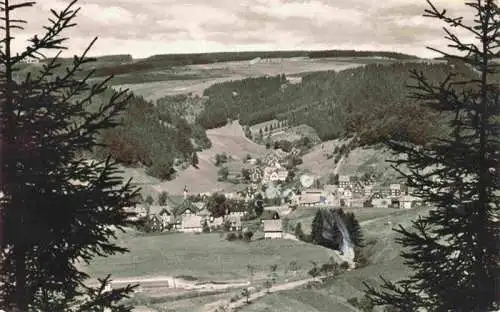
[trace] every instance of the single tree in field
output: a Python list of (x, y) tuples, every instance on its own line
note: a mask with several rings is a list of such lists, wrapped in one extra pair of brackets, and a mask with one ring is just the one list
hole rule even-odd
[(131, 286), (105, 291), (110, 277), (101, 280), (101, 286), (94, 288), (83, 283), (89, 276), (78, 268), (78, 262), (88, 262), (97, 256), (105, 256), (128, 251), (112, 242), (116, 231), (133, 224), (128, 219), (132, 214), (123, 209), (134, 206), (138, 191), (123, 181), (116, 165), (109, 158), (104, 161), (93, 161), (84, 157), (98, 146), (97, 137), (102, 130), (114, 127), (119, 123), (118, 116), (126, 107), (128, 97), (125, 91), (115, 94), (99, 105), (97, 95), (104, 93), (108, 79), (90, 86), (88, 79), (93, 73), (84, 74), (80, 68), (90, 60), (85, 57), (88, 48), (81, 57), (75, 56), (66, 70), (61, 70), (58, 59), (49, 60), (35, 72), (22, 76), (19, 71), (21, 62), (30, 58), (39, 58), (44, 51), (64, 49), (65, 38), (61, 37), (62, 33), (75, 25), (74, 19), (78, 11), (72, 2), (61, 12), (52, 11), (53, 15), (43, 34), (34, 36), (27, 47), (15, 55), (11, 48), (14, 30), (20, 28), (24, 22), (13, 17), (18, 9), (34, 6), (34, 2), (14, 3), (4, 0), (0, 4), (2, 38), (0, 42), (0, 140), (1, 146), (0, 191), (5, 195), (1, 203), (1, 216), (4, 226), (1, 239), (1, 260), (0, 307), (5, 308), (14, 307), (21, 311), (102, 311), (106, 308), (116, 311), (130, 311), (131, 308), (117, 302), (133, 290)]
[[(423, 73), (413, 72), (417, 85), (413, 87), (413, 98), (442, 112), (445, 117), (452, 120), (449, 124), (450, 133), (447, 137), (433, 140), (430, 144), (420, 147), (406, 143), (390, 141), (389, 145), (397, 153), (403, 153), (408, 156), (395, 162), (394, 169), (403, 164), (409, 169), (409, 173), (400, 172), (416, 190), (415, 194), (433, 206), (430, 213), (415, 220), (412, 229), (400, 227), (396, 230), (400, 235), (396, 241), (405, 248), (401, 255), (413, 272), (408, 279), (397, 282), (384, 281), (381, 290), (366, 284), (370, 298), (378, 305), (390, 305), (401, 311), (490, 311), (499, 309), (499, 249), (498, 198), (499, 138), (499, 87), (497, 66), (491, 59), (499, 55), (500, 12), (497, 2), (490, 0), (475, 0), (465, 4), (476, 14), (473, 25), (466, 25), (461, 18), (451, 18), (428, 1), (430, 7), (424, 15), (442, 20), (452, 27), (459, 28), (473, 35), (478, 42), (465, 43), (446, 28), (447, 38), (452, 42), (450, 46), (467, 55), (459, 56), (442, 53), (460, 67), (460, 71), (468, 70), (470, 78), (458, 79), (453, 74), (437, 86), (426, 79)], [(430, 171), (425, 174), (424, 168)]]
[(244, 296), (246, 300), (245, 302), (248, 304), (249, 304), (250, 293), (251, 295), (249, 288), (244, 288), (242, 291), (242, 296)]

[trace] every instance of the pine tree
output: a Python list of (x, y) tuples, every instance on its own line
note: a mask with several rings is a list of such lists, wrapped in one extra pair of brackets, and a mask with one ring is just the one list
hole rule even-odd
[(109, 282), (109, 276), (102, 280), (100, 287), (95, 288), (82, 284), (89, 276), (75, 267), (78, 261), (90, 262), (96, 255), (105, 256), (128, 251), (110, 241), (118, 230), (133, 224), (128, 220), (132, 214), (125, 212), (124, 207), (133, 207), (139, 191), (123, 181), (115, 163), (108, 158), (103, 161), (90, 161), (83, 156), (97, 147), (97, 136), (102, 130), (114, 127), (118, 124), (117, 116), (126, 108), (128, 97), (126, 91), (117, 93), (99, 107), (91, 100), (106, 90), (107, 79), (91, 86), (87, 79), (92, 75), (81, 73), (81, 66), (90, 61), (85, 56), (95, 39), (81, 57), (75, 56), (67, 71), (59, 71), (58, 58), (49, 61), (37, 72), (21, 77), (18, 71), (20, 63), (28, 58), (39, 58), (44, 50), (61, 50), (65, 41), (61, 33), (74, 25), (73, 21), (78, 11), (74, 8), (75, 0), (59, 13), (55, 10), (44, 35), (32, 37), (28, 47), (14, 56), (11, 50), (14, 29), (21, 28), (23, 21), (13, 19), (14, 10), (34, 6), (33, 2), (10, 4), (8, 0), (0, 2), (2, 14), (2, 37), (0, 52), (0, 105), (1, 109), (0, 136), (2, 159), (0, 173), (1, 191), (5, 196), (1, 204), (1, 218), (4, 225), (1, 240), (1, 260), (0, 307), (14, 307), (21, 311), (101, 311), (108, 306), (113, 311), (130, 311), (131, 308), (117, 302), (133, 290), (132, 285), (105, 293), (104, 288)]
[(168, 197), (168, 193), (166, 191), (162, 191), (158, 196), (158, 205), (163, 206), (165, 206), (167, 203)]
[(364, 238), (359, 223), (355, 217), (354, 213), (346, 213), (341, 209), (333, 209), (329, 210), (320, 210), (322, 223), (321, 226), (322, 231), (319, 237), (319, 231), (315, 234), (314, 223), (314, 219), (313, 222), (312, 234), (316, 235), (319, 244), (325, 247), (338, 250), (342, 243), (343, 238), (339, 227), (333, 217), (334, 213), (338, 214), (344, 222), (352, 242), (357, 247), (363, 247)]
[(323, 238), (323, 230), (324, 232), (323, 225), (323, 221), (324, 223), (323, 216), (323, 212), (320, 208), (316, 213), (311, 226), (311, 238), (313, 243), (317, 244), (322, 245), (324, 239)]
[(363, 234), (361, 230), (361, 226), (356, 218), (354, 213), (350, 212), (344, 214), (343, 218), (350, 235), (351, 240), (356, 247), (364, 247), (364, 238)]
[[(369, 296), (378, 305), (390, 305), (402, 311), (416, 311), (422, 309), (429, 311), (490, 311), (499, 309), (498, 285), (499, 267), (499, 257), (498, 196), (493, 193), (498, 191), (499, 119), (499, 82), (493, 80), (498, 67), (490, 59), (498, 54), (500, 12), (497, 4), (492, 0), (477, 0), (465, 4), (475, 11), (476, 18), (473, 25), (466, 25), (461, 18), (451, 18), (428, 1), (430, 7), (424, 15), (442, 20), (449, 25), (466, 31), (474, 35), (480, 44), (466, 44), (446, 28), (447, 38), (452, 41), (451, 47), (468, 54), (464, 57), (441, 52), (444, 56), (460, 65), (462, 70), (472, 67), (479, 77), (466, 81), (458, 81), (451, 76), (439, 85), (432, 85), (421, 72), (412, 72), (417, 84), (413, 89), (413, 98), (424, 103), (451, 117), (450, 132), (447, 138), (436, 139), (426, 146), (420, 147), (407, 143), (390, 141), (389, 146), (397, 153), (407, 154), (407, 158), (394, 161), (394, 169), (403, 164), (409, 169), (409, 173), (399, 172), (407, 179), (409, 186), (416, 189), (415, 194), (433, 206), (429, 214), (413, 221), (413, 230), (400, 227), (396, 230), (400, 235), (397, 242), (405, 248), (401, 255), (413, 272), (409, 278), (396, 283), (383, 279), (382, 290), (366, 284)], [(426, 174), (424, 168), (436, 168)]]

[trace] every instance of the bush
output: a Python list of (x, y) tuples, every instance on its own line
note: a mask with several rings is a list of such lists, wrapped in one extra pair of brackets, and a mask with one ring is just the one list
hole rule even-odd
[(345, 270), (349, 269), (349, 263), (345, 261), (341, 263), (340, 268), (340, 269)]
[(252, 238), (254, 234), (252, 231), (248, 231), (244, 232), (244, 239), (247, 241), (251, 241)]
[(229, 158), (226, 153), (221, 153), (223, 154), (216, 154), (215, 157), (215, 164), (216, 166), (220, 166), (220, 165), (228, 162)]
[(203, 224), (202, 229), (203, 233), (209, 233), (210, 231), (210, 227), (206, 219)]
[(243, 240), (244, 237), (242, 232), (239, 232), (237, 236), (237, 237), (239, 240)]
[(337, 267), (336, 263), (326, 263), (321, 266), (320, 271), (323, 274), (329, 276), (335, 275), (337, 271)]
[(238, 235), (237, 237), (236, 233), (232, 232), (228, 233), (226, 236), (226, 240), (229, 241), (234, 241), (238, 239)]

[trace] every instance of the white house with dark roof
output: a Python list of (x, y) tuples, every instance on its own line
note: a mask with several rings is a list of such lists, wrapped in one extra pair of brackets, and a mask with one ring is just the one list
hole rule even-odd
[(272, 220), (264, 220), (264, 238), (267, 239), (272, 239), (283, 238), (283, 233), (282, 220), (280, 219), (274, 219)]

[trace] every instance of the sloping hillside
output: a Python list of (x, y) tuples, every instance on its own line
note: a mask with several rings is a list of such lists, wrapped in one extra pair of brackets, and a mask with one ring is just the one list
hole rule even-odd
[(378, 181), (385, 183), (401, 178), (398, 172), (391, 168), (391, 164), (386, 161), (395, 158), (388, 148), (379, 145), (368, 147), (358, 147), (353, 149), (336, 164), (335, 161), (335, 155), (329, 157), (336, 148), (349, 142), (346, 140), (330, 140), (317, 145), (303, 156), (303, 162), (299, 167), (299, 169), (310, 173), (316, 177), (325, 181), (331, 173), (343, 175), (356, 175), (360, 176), (368, 172), (379, 176)]
[[(407, 86), (416, 84), (410, 71), (424, 72), (430, 83), (442, 82), (451, 72), (458, 74), (453, 77), (453, 81), (460, 81), (465, 78), (470, 79), (476, 75), (471, 71), (455, 71), (451, 65), (442, 63), (401, 62), (389, 64), (370, 64), (360, 67), (338, 71), (324, 71), (303, 76), (301, 83), (291, 84), (284, 75), (255, 78), (216, 84), (205, 90), (204, 95), (209, 97), (204, 110), (197, 120), (206, 128), (216, 128), (226, 123), (228, 119), (239, 119), (242, 124), (250, 126), (273, 119), (288, 120), (290, 126), (304, 124), (312, 126), (323, 141), (342, 137), (348, 134), (357, 133), (363, 144), (376, 144), (390, 136), (395, 139), (407, 140), (422, 144), (426, 143), (430, 137), (442, 132), (438, 121), (442, 119), (435, 111), (409, 97), (411, 91)], [(456, 88), (467, 88), (470, 86), (457, 85)]]
[(198, 169), (191, 167), (178, 173), (178, 176), (173, 180), (160, 183), (155, 187), (159, 191), (164, 190), (173, 194), (181, 194), (186, 185), (191, 192), (209, 192), (222, 189), (226, 190), (234, 188), (234, 184), (217, 181), (217, 173), (220, 168), (215, 166), (215, 155), (225, 153), (232, 156), (235, 161), (241, 161), (247, 154), (254, 155), (262, 155), (266, 151), (265, 147), (257, 144), (246, 138), (242, 129), (238, 122), (237, 121), (220, 128), (208, 130), (207, 135), (212, 143), (212, 147), (198, 153), (199, 162)]
[(312, 312), (334, 312), (359, 311), (347, 303), (348, 299), (355, 297), (363, 297), (365, 288), (362, 282), (366, 282), (376, 285), (380, 284), (380, 274), (390, 280), (396, 280), (406, 277), (409, 272), (399, 255), (402, 247), (394, 242), (396, 235), (392, 228), (400, 224), (406, 227), (420, 214), (428, 212), (428, 208), (420, 208), (420, 209), (400, 211), (396, 210), (384, 216), (369, 219), (360, 222), (368, 247), (365, 247), (365, 253), (370, 262), (368, 266), (348, 272), (328, 281), (319, 288), (309, 288), (304, 287), (273, 294), (244, 307), (241, 311), (246, 312), (269, 311)]

